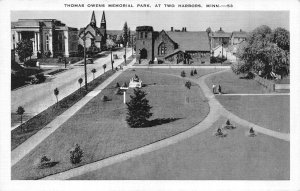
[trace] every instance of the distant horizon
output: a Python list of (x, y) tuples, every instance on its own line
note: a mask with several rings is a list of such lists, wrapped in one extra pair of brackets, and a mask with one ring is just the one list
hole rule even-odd
[[(220, 29), (220, 27), (226, 32), (230, 32), (242, 30), (248, 32), (262, 25), (266, 25), (273, 29), (280, 27), (289, 30), (289, 11), (105, 11), (107, 26), (107, 30), (122, 30), (124, 24), (126, 21), (131, 30), (135, 30), (137, 26), (144, 26), (142, 25), (152, 26), (155, 31), (159, 31), (163, 30), (170, 31), (171, 27), (181, 31), (182, 27), (186, 27), (188, 31), (204, 31), (209, 27), (211, 27), (212, 31), (216, 31)], [(11, 22), (15, 22), (19, 19), (55, 19), (60, 21), (70, 27), (73, 27), (79, 29), (84, 27), (89, 24), (93, 10), (88, 11), (11, 11)], [(103, 10), (95, 10), (97, 25), (99, 28)]]

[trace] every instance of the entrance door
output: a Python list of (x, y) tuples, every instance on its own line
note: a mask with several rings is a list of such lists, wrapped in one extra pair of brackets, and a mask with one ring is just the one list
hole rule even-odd
[(147, 59), (147, 50), (143, 48), (144, 49), (140, 50), (140, 59)]

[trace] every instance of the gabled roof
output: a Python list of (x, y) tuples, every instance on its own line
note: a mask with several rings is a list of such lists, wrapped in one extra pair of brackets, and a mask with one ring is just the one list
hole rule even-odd
[(232, 37), (242, 38), (246, 38), (247, 36), (247, 32), (243, 31), (233, 31), (232, 33)]
[(203, 31), (195, 32), (176, 32), (168, 31), (167, 34), (172, 40), (178, 44), (180, 49), (186, 51), (210, 51), (210, 45), (208, 36), (207, 32)]
[(231, 33), (223, 32), (216, 32), (212, 33), (212, 35), (213, 39), (215, 37), (224, 37), (222, 38), (226, 37), (230, 38), (231, 37)]
[(165, 56), (165, 58), (167, 58), (171, 56), (180, 52), (184, 52), (183, 53), (185, 52), (180, 49), (175, 49), (173, 52)]

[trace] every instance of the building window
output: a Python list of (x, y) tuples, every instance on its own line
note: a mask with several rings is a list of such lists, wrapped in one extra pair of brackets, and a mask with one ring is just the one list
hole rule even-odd
[(49, 35), (46, 35), (46, 51), (49, 51)]
[(145, 32), (145, 38), (147, 38), (147, 32)]
[(167, 50), (166, 44), (165, 43), (161, 43), (158, 48), (158, 55), (165, 55)]
[(143, 32), (140, 33), (140, 38), (143, 38)]

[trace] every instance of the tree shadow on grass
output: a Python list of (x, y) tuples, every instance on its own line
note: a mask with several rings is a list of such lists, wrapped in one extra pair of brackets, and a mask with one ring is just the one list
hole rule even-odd
[(155, 118), (157, 119), (149, 120), (148, 123), (144, 128), (153, 127), (155, 126), (164, 124), (173, 122), (178, 120), (182, 118)]

